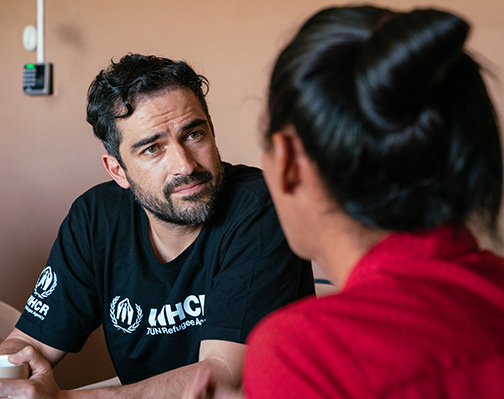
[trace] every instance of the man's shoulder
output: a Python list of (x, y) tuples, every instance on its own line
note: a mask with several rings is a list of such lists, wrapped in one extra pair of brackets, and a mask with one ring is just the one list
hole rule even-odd
[(225, 163), (225, 179), (223, 192), (224, 196), (229, 196), (228, 200), (233, 199), (237, 200), (240, 199), (255, 200), (262, 204), (271, 202), (268, 188), (267, 187), (261, 170), (258, 168), (241, 164), (237, 165), (233, 165)]
[(122, 188), (116, 183), (113, 181), (107, 181), (95, 185), (87, 190), (76, 199), (76, 201), (85, 200), (93, 200), (106, 199), (110, 198), (117, 197), (129, 196), (129, 191)]
[(126, 190), (117, 185), (114, 181), (108, 181), (96, 185), (83, 193), (73, 202), (72, 207), (73, 210), (80, 209), (86, 209), (92, 212), (99, 212), (101, 211), (106, 213), (125, 207), (123, 206), (130, 207), (134, 200), (130, 190)]

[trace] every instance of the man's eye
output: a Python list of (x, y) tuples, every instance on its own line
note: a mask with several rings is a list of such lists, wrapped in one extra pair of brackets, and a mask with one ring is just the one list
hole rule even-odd
[(146, 147), (145, 153), (149, 154), (153, 154), (158, 151), (159, 147), (156, 145), (152, 145), (147, 148)]
[(195, 140), (201, 137), (204, 134), (200, 131), (194, 131), (196, 132), (191, 132), (187, 137), (188, 140)]

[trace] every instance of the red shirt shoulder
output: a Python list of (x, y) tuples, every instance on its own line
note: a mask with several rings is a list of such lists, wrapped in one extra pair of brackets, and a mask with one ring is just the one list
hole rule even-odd
[[(420, 393), (432, 399), (445, 397), (445, 390), (458, 390), (465, 384), (465, 393), (458, 392), (456, 398), (491, 397), (483, 395), (481, 389), (498, 389), (504, 398), (504, 382), (499, 382), (504, 371), (504, 262), (488, 252), (479, 252), (470, 236), (455, 236), (439, 230), (423, 237), (395, 236), (375, 248), (358, 263), (343, 292), (319, 299), (311, 298), (291, 305), (267, 317), (251, 334), (245, 361), (244, 381), (247, 398), (392, 398), (396, 397), (411, 398)], [(497, 378), (498, 380), (481, 387), (479, 382)]]

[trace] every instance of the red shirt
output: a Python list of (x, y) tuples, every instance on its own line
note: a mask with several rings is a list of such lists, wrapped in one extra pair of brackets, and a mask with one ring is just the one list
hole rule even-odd
[(393, 234), (371, 249), (355, 267), (341, 293), (318, 299), (313, 297), (290, 305), (264, 319), (250, 335), (244, 370), (244, 387), (248, 399), (281, 398), (289, 399), (344, 398), (369, 399), (442, 399), (450, 398), (471, 399), (504, 398), (504, 260), (486, 251), (480, 252), (472, 235), (465, 229), (457, 232), (444, 227), (422, 234)]

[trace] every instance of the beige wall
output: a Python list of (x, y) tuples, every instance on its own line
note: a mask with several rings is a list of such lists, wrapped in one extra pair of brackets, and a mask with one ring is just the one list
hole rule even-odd
[[(85, 123), (85, 100), (87, 87), (94, 76), (112, 57), (117, 58), (127, 52), (139, 52), (186, 59), (212, 82), (208, 99), (222, 155), (227, 161), (261, 165), (257, 134), (265, 87), (271, 63), (280, 46), (287, 40), (305, 17), (324, 6), (339, 3), (319, 0), (257, 0), (253, 1), (209, 0), (176, 1), (160, 0), (46, 0), (46, 60), (54, 65), (54, 95), (46, 97), (30, 97), (22, 94), (22, 64), (36, 61), (36, 53), (26, 51), (21, 44), (24, 26), (36, 23), (36, 0), (0, 0), (2, 5), (0, 15), (0, 46), (2, 50), (0, 86), (2, 97), (0, 109), (1, 134), (0, 157), (0, 188), (2, 203), (0, 211), (0, 248), (1, 260), (0, 299), (22, 309), (43, 266), (60, 223), (74, 198), (89, 187), (108, 178), (100, 163), (101, 145), (92, 135), (91, 128)], [(500, 0), (439, 0), (435, 4), (458, 12), (472, 21), (475, 27), (470, 42), (472, 47), (484, 56), (498, 77), (503, 80), (504, 54), (501, 47), (504, 36), (504, 2)], [(66, 366), (57, 369), (57, 377), (63, 387), (70, 387), (112, 375), (101, 335), (95, 334), (83, 354), (65, 359)], [(375, 2), (409, 9), (413, 5), (427, 6), (433, 2), (408, 0)], [(502, 87), (492, 83), (501, 118), (503, 114)], [(102, 369), (88, 364), (94, 355), (101, 359)]]

